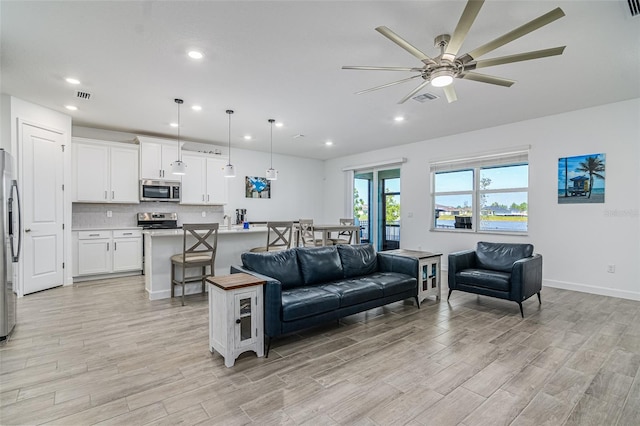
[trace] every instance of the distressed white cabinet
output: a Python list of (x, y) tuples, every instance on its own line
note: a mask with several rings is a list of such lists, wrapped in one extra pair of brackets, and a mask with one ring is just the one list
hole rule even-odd
[(137, 139), (140, 145), (140, 179), (161, 180), (180, 181), (180, 176), (171, 174), (171, 164), (178, 159), (178, 142), (139, 136), (135, 139)]
[(142, 235), (140, 229), (130, 229), (126, 230), (99, 230), (73, 231), (74, 244), (73, 249), (74, 267), (73, 275), (78, 277), (135, 271), (142, 270)]
[(210, 352), (216, 351), (223, 356), (227, 367), (232, 367), (240, 354), (247, 351), (254, 351), (258, 357), (264, 356), (263, 312), (263, 286), (265, 281), (251, 275), (241, 273), (218, 277), (212, 276), (207, 278), (209, 285), (209, 330)]
[(108, 203), (139, 203), (138, 151), (139, 149), (136, 145), (79, 138), (74, 138), (72, 147), (73, 179), (75, 186), (74, 201), (81, 202)]
[(226, 204), (227, 200), (227, 180), (223, 175), (223, 170), (226, 160), (218, 158), (213, 158), (200, 154), (183, 152), (182, 159), (186, 165), (186, 173), (182, 178), (182, 187), (181, 204), (204, 205), (215, 205)]

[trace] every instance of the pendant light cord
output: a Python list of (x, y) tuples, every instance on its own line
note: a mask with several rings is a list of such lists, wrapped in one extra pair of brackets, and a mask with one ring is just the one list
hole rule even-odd
[(176, 98), (174, 101), (177, 105), (177, 131), (178, 153), (178, 162), (182, 164), (181, 156), (180, 135), (180, 129), (181, 125), (180, 116), (180, 107), (184, 100)]
[(270, 124), (270, 169), (273, 169), (273, 123), (276, 121), (273, 119), (268, 119), (268, 121)]
[(234, 112), (233, 110), (226, 110), (226, 114), (227, 113), (229, 118), (228, 133), (228, 165), (231, 165), (231, 114), (235, 113)]

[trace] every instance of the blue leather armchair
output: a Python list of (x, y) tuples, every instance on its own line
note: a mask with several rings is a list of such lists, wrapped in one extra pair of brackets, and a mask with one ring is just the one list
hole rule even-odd
[(523, 301), (536, 294), (541, 305), (540, 292), (542, 288), (542, 256), (533, 252), (533, 244), (517, 244), (478, 242), (476, 250), (469, 250), (451, 253), (448, 258), (448, 279), (449, 289), (448, 300), (453, 290), (459, 290), (508, 300), (517, 302), (520, 308), (521, 316), (524, 317), (522, 305)]

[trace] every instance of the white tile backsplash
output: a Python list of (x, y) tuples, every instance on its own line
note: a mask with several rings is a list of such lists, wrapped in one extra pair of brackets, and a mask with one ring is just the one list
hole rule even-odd
[[(178, 213), (178, 225), (185, 223), (213, 223), (217, 222), (223, 224), (224, 206), (196, 206), (180, 205), (176, 203), (150, 202), (141, 202), (137, 204), (105, 204), (73, 203), (72, 210), (72, 228), (112, 228), (137, 226), (137, 213), (144, 212), (174, 212)], [(106, 216), (110, 210), (111, 217)], [(201, 216), (204, 211), (206, 217)]]

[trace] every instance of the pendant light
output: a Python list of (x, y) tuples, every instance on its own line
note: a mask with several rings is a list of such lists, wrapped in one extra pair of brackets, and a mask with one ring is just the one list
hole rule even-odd
[(231, 163), (231, 115), (235, 112), (232, 110), (225, 110), (229, 118), (229, 123), (228, 146), (228, 164), (224, 168), (224, 177), (235, 177), (235, 172), (234, 167)]
[(178, 119), (177, 123), (178, 147), (178, 159), (171, 164), (172, 168), (172, 175), (186, 175), (186, 167), (185, 163), (181, 159), (181, 155), (180, 132), (180, 105), (184, 103), (182, 99), (174, 99), (174, 101), (177, 105), (177, 115)]
[(277, 170), (273, 168), (273, 163), (272, 159), (273, 155), (273, 123), (276, 121), (273, 119), (267, 119), (270, 124), (270, 141), (271, 139), (270, 146), (270, 168), (266, 170), (266, 179), (269, 180), (277, 180), (277, 176), (278, 172)]

